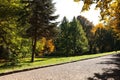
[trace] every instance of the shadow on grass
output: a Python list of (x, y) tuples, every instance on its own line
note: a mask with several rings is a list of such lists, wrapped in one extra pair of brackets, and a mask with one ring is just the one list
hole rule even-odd
[(98, 64), (108, 64), (109, 65), (113, 64), (117, 67), (113, 68), (109, 68), (103, 69), (104, 71), (102, 74), (98, 73), (94, 73), (94, 77), (89, 77), (88, 80), (120, 80), (120, 54), (117, 54), (112, 57), (114, 58), (110, 58), (109, 57), (110, 61), (108, 61), (100, 63)]
[[(18, 63), (15, 65), (11, 65), (11, 62), (7, 61), (2, 62), (1, 60), (0, 69), (14, 68), (17, 67), (22, 67), (24, 65), (30, 65), (32, 63), (31, 60), (32, 59), (24, 59), (22, 60)], [(34, 63), (37, 62), (47, 61), (47, 60), (55, 58), (61, 58), (63, 57), (55, 56), (57, 57), (53, 56), (48, 57), (50, 56), (43, 56), (45, 57), (35, 58)]]
[(8, 62), (6, 62), (0, 66), (0, 69), (5, 69), (9, 68), (22, 67), (22, 65), (20, 64), (12, 65)]

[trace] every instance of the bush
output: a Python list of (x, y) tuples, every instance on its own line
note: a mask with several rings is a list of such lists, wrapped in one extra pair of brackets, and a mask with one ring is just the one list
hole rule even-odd
[(9, 65), (13, 66), (19, 64), (20, 62), (18, 55), (14, 53), (13, 53), (9, 55)]

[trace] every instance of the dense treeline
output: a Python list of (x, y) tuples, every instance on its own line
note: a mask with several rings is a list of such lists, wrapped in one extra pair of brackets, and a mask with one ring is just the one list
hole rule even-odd
[(99, 53), (106, 52), (110, 51), (119, 50), (120, 48), (119, 46), (120, 42), (119, 38), (116, 35), (118, 34), (110, 27), (107, 26), (109, 25), (105, 25), (101, 23), (98, 23), (98, 24), (94, 26), (91, 22), (84, 17), (80, 15), (81, 16), (78, 16), (76, 20), (75, 16), (71, 22), (70, 22), (65, 18), (67, 17), (64, 17), (60, 25), (59, 26), (59, 33), (55, 42), (55, 45), (56, 49), (54, 55), (68, 55), (66, 56), (75, 55), (88, 54)]
[(60, 29), (56, 40), (55, 42), (55, 46), (56, 48), (55, 52), (56, 56), (58, 54), (69, 56), (70, 55), (78, 55), (83, 53), (87, 51), (88, 51), (88, 42), (85, 32), (83, 30), (82, 26), (78, 20), (74, 17), (72, 21), (70, 23), (66, 18), (65, 16), (63, 19), (63, 20), (60, 25), (59, 28)]
[[(35, 0), (31, 1), (13, 0), (0, 0), (0, 59), (3, 59), (11, 62), (12, 66), (19, 62), (19, 59), (27, 57), (31, 57), (31, 62), (35, 61), (34, 60), (34, 57), (38, 57), (47, 55), (68, 56), (79, 55), (96, 53), (109, 51), (118, 50), (120, 49), (119, 44), (120, 44), (120, 40), (118, 35), (118, 31), (114, 30), (113, 28), (113, 24), (115, 24), (115, 20), (112, 24), (113, 19), (108, 22), (110, 23), (105, 23), (105, 25), (101, 23), (98, 23), (100, 24), (94, 26), (91, 22), (84, 17), (82, 16), (78, 16), (77, 18), (73, 17), (72, 21), (68, 21), (66, 17), (65, 16), (58, 27), (57, 26), (57, 22), (54, 22), (55, 19), (57, 19), (58, 15), (53, 15), (54, 11), (55, 13), (54, 3), (52, 3), (52, 0)], [(117, 26), (119, 26), (118, 22), (117, 21)]]

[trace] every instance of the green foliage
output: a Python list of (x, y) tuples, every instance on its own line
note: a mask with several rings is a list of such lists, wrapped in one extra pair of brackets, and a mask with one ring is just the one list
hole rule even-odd
[(19, 17), (20, 18), (22, 14), (20, 16), (19, 14), (24, 11), (24, 4), (23, 6), (20, 2), (20, 0), (0, 0), (0, 47), (1, 53), (0, 57), (5, 59), (9, 59), (10, 54), (9, 56), (9, 54), (17, 53), (18, 55), (26, 53), (28, 53), (30, 48), (29, 40), (27, 39), (22, 38), (22, 33), (25, 33), (25, 27), (27, 28), (27, 25), (29, 24), (26, 24), (24, 28), (24, 25), (21, 25), (20, 27), (21, 22), (19, 21)]
[[(27, 56), (28, 56), (31, 51), (31, 45), (33, 45), (31, 40), (29, 40), (29, 37), (31, 37), (37, 40), (41, 38), (41, 37), (45, 37), (50, 38), (54, 36), (56, 32), (56, 23), (50, 21), (56, 20), (55, 19), (59, 16), (55, 16), (51, 15), (53, 14), (55, 10), (54, 7), (54, 3), (52, 3), (52, 0), (48, 0), (44, 1), (45, 0), (39, 1), (34, 1), (33, 3), (29, 3), (27, 0), (24, 4), (24, 1), (20, 0), (0, 0), (0, 49), (1, 53), (0, 54), (0, 58), (7, 59), (9, 59), (9, 54), (13, 54), (13, 53), (17, 54), (21, 57), (23, 58)], [(31, 24), (32, 26), (29, 25)], [(27, 36), (26, 34), (27, 32)]]
[(14, 66), (20, 63), (19, 56), (17, 54), (13, 53), (9, 55), (9, 62), (6, 64), (9, 66)]
[(57, 53), (55, 54), (59, 54), (68, 55), (68, 47), (69, 45), (67, 40), (68, 40), (69, 33), (68, 32), (69, 26), (68, 19), (67, 21), (66, 17), (64, 17), (61, 24), (60, 25), (60, 31), (56, 40), (55, 43)]
[(35, 38), (36, 35), (37, 39), (41, 39), (43, 37), (49, 38), (53, 37), (55, 33), (56, 23), (57, 22), (51, 22), (54, 21), (56, 19), (57, 19), (58, 16), (53, 16), (53, 15), (55, 11), (54, 7), (54, 3), (52, 3), (52, 0), (43, 0), (39, 1), (35, 0), (36, 1), (32, 2), (30, 7), (31, 9), (31, 15), (28, 17), (30, 17), (29, 21), (30, 25), (27, 31), (26, 31), (28, 36), (32, 38)]
[[(112, 0), (105, 0), (99, 1), (101, 0), (95, 0), (96, 4), (97, 2), (97, 8), (98, 6), (101, 10), (101, 18), (108, 23), (106, 25), (107, 28), (97, 28), (94, 34), (90, 31), (93, 29), (94, 25), (90, 22), (84, 17), (82, 16), (78, 16), (78, 20), (74, 18), (70, 23), (65, 17), (63, 20), (60, 26), (56, 28), (57, 23), (53, 21), (58, 17), (53, 15), (55, 10), (54, 5), (54, 3), (52, 3), (52, 0), (33, 0), (33, 2), (28, 0), (29, 1), (17, 0), (0, 0), (0, 59), (5, 59), (5, 60), (10, 62), (9, 65), (17, 65), (18, 62), (19, 64), (19, 59), (22, 58), (29, 57), (32, 55), (29, 53), (38, 53), (42, 50), (44, 44), (39, 42), (42, 37), (45, 37), (48, 42), (46, 47), (50, 47), (52, 52), (54, 48), (51, 41), (55, 40), (56, 55), (60, 54), (61, 55), (67, 55), (65, 56), (74, 55), (78, 55), (83, 53), (89, 50), (92, 53), (102, 52), (120, 49), (120, 39), (119, 35), (120, 19), (119, 12), (120, 14), (120, 5), (119, 7), (120, 1), (119, 0), (115, 0), (115, 2)], [(84, 3), (83, 10), (88, 10), (93, 1), (89, 0), (84, 0)], [(58, 28), (59, 33), (57, 37), (54, 36), (56, 36), (57, 28)], [(73, 0), (77, 2), (81, 0)], [(34, 54), (33, 54), (33, 58), (34, 58)]]
[(96, 30), (94, 37), (95, 35), (94, 40), (95, 38), (94, 44), (97, 45), (93, 48), (98, 48), (98, 51), (96, 52), (102, 52), (111, 51), (115, 50), (118, 44), (116, 44), (117, 39), (115, 37), (115, 33), (113, 31), (109, 29), (109, 30), (104, 29), (106, 28), (98, 28), (97, 31)]
[(80, 54), (85, 52), (88, 51), (88, 40), (87, 40), (85, 32), (83, 30), (82, 26), (78, 20), (76, 18), (75, 20), (75, 16), (70, 24), (70, 30), (69, 28), (71, 39), (71, 43), (70, 43), (73, 50), (75, 50), (74, 53), (75, 54)]
[(101, 23), (97, 24), (92, 30), (92, 31), (94, 35), (92, 36), (94, 36), (94, 40), (93, 47), (95, 53), (99, 52), (103, 52), (117, 50), (119, 49), (118, 44), (119, 44), (119, 40), (117, 40), (116, 34), (117, 34), (113, 29), (107, 26), (105, 26)]
[(32, 53), (31, 62), (35, 61), (34, 60), (34, 56), (36, 51), (37, 41), (43, 37), (47, 38), (48, 39), (52, 38), (55, 34), (56, 30), (56, 22), (51, 22), (53, 21), (59, 16), (53, 16), (53, 15), (55, 11), (54, 7), (54, 3), (52, 3), (52, 0), (44, 0), (38, 1), (40, 0), (35, 0), (29, 4), (31, 4), (30, 8), (31, 10), (31, 15), (28, 17), (30, 17), (29, 24), (30, 22), (30, 27), (28, 28), (26, 32), (27, 32), (27, 36), (31, 38), (32, 40)]
[(56, 45), (56, 54), (62, 54), (67, 56), (72, 55), (76, 55), (81, 54), (87, 51), (88, 49), (88, 42), (85, 34), (80, 23), (78, 23), (80, 22), (76, 20), (75, 17), (73, 18), (72, 22), (70, 22), (65, 18), (67, 17), (64, 17), (62, 22), (60, 26), (60, 32), (57, 39), (55, 43)]
[(92, 30), (94, 26), (93, 23), (88, 20), (86, 20), (88, 19), (84, 17), (80, 15), (80, 16), (77, 17), (77, 18), (81, 24), (84, 31), (85, 31), (87, 39), (88, 39), (89, 49), (89, 53), (94, 53), (93, 46), (94, 40), (93, 33), (90, 31)]

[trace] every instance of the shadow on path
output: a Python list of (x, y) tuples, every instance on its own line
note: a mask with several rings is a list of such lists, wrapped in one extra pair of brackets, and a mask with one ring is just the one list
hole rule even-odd
[(109, 58), (110, 60), (111, 61), (106, 61), (98, 64), (104, 64), (111, 65), (112, 64), (116, 66), (115, 68), (106, 68), (102, 70), (105, 71), (101, 74), (102, 73), (94, 73), (94, 77), (89, 77), (88, 80), (120, 80), (120, 54), (116, 54), (118, 55), (113, 55), (113, 58)]

